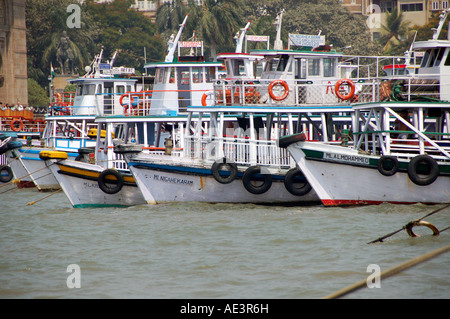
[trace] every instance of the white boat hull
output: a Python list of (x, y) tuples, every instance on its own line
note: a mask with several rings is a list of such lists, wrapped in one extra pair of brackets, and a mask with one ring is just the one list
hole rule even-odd
[[(450, 202), (450, 176), (441, 174), (432, 184), (425, 186), (419, 186), (411, 181), (406, 170), (399, 169), (397, 173), (392, 176), (384, 176), (378, 171), (376, 163), (379, 157), (360, 154), (353, 149), (313, 142), (296, 142), (287, 148), (325, 206), (368, 204), (376, 204), (385, 202), (396, 203), (426, 203), (433, 204)], [(404, 163), (400, 167), (408, 164)]]
[(271, 186), (268, 191), (262, 194), (252, 194), (244, 187), (241, 175), (240, 173), (231, 183), (223, 184), (216, 181), (211, 172), (211, 164), (207, 165), (188, 165), (189, 161), (182, 161), (178, 158), (166, 156), (161, 158), (161, 161), (156, 160), (153, 162), (147, 158), (145, 161), (137, 161), (134, 159), (129, 162), (130, 169), (148, 204), (155, 204), (167, 202), (190, 202), (194, 201), (198, 202), (221, 203), (250, 203), (261, 204), (316, 203), (320, 202), (316, 194), (311, 190), (308, 194), (301, 196), (295, 196), (288, 192), (281, 177), (278, 181), (273, 174), (273, 181)]
[(98, 176), (106, 169), (102, 166), (71, 160), (64, 160), (60, 161), (52, 159), (46, 161), (49, 168), (65, 193), (74, 208), (97, 207), (124, 207), (136, 205), (145, 204), (143, 196), (131, 176), (124, 175), (125, 182), (121, 190), (114, 194), (109, 194), (102, 191), (99, 186)]
[[(45, 148), (25, 148), (12, 150), (7, 152), (8, 161), (14, 175), (14, 178), (19, 179), (18, 186), (21, 187), (35, 187), (41, 191), (48, 191), (60, 189), (60, 186), (58, 182), (46, 165), (44, 161), (39, 158), (40, 151), (49, 150)], [(79, 154), (75, 153), (68, 153), (69, 159), (74, 159)]]

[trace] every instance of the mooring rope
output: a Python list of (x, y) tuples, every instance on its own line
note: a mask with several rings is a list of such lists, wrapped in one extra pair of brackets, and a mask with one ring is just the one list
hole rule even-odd
[[(410, 222), (401, 228), (395, 231), (370, 242), (367, 244), (372, 244), (378, 242), (383, 242), (383, 240), (394, 235), (399, 232), (403, 230), (409, 230), (415, 225), (416, 225), (423, 220), (423, 219), (447, 208), (450, 207), (450, 204), (448, 204), (444, 206), (431, 212), (419, 219)], [(443, 230), (439, 231), (439, 233), (440, 233), (450, 228), (450, 227), (448, 227)]]
[(61, 191), (63, 189), (59, 189), (50, 194), (38, 200), (30, 202), (26, 205), (30, 206), (28, 205), (33, 205), (38, 202), (43, 200)]
[[(411, 267), (447, 252), (450, 250), (450, 245), (444, 247), (412, 259), (401, 264), (391, 268), (385, 271), (380, 274), (380, 279), (385, 279)], [(356, 283), (327, 296), (322, 299), (332, 299), (339, 298), (362, 288), (367, 287), (367, 278), (366, 280), (362, 280)]]

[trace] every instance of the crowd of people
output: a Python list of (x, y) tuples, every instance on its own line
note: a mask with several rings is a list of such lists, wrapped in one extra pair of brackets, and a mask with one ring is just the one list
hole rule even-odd
[(33, 108), (31, 107), (25, 107), (19, 102), (16, 104), (7, 104), (9, 103), (2, 104), (4, 103), (0, 101), (0, 110), (6, 111), (7, 110), (17, 111), (28, 110), (33, 110)]

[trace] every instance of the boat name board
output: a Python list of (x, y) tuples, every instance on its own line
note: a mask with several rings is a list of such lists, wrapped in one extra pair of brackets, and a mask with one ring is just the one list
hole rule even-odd
[(369, 158), (362, 156), (351, 155), (341, 154), (330, 153), (324, 152), (323, 155), (323, 159), (349, 163), (364, 164), (368, 165), (369, 163)]
[(320, 35), (316, 35), (294, 34), (289, 34), (289, 40), (291, 45), (296, 46), (313, 47), (317, 47), (321, 45), (325, 45), (326, 41), (325, 40), (325, 36)]
[(169, 183), (184, 185), (191, 186), (193, 185), (193, 181), (191, 180), (183, 179), (174, 177), (170, 177), (156, 174), (153, 174), (153, 180), (162, 182)]

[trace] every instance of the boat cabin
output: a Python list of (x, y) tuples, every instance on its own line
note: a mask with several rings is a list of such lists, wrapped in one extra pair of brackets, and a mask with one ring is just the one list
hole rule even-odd
[[(180, 42), (180, 37), (188, 17), (188, 14), (181, 25), (176, 37), (172, 36), (169, 42), (169, 48), (164, 62), (153, 63), (149, 63), (144, 66), (148, 74), (154, 74), (155, 77), (151, 101), (151, 106), (148, 115), (166, 115), (173, 116), (185, 111), (187, 106), (194, 105), (201, 105), (201, 101), (204, 93), (213, 89), (213, 82), (218, 76), (219, 70), (222, 66), (222, 62), (206, 62), (203, 53), (203, 41), (188, 41)], [(190, 50), (189, 55), (183, 55), (181, 51), (182, 48)], [(175, 58), (175, 51), (178, 47), (178, 56)], [(200, 50), (200, 54), (195, 53)]]

